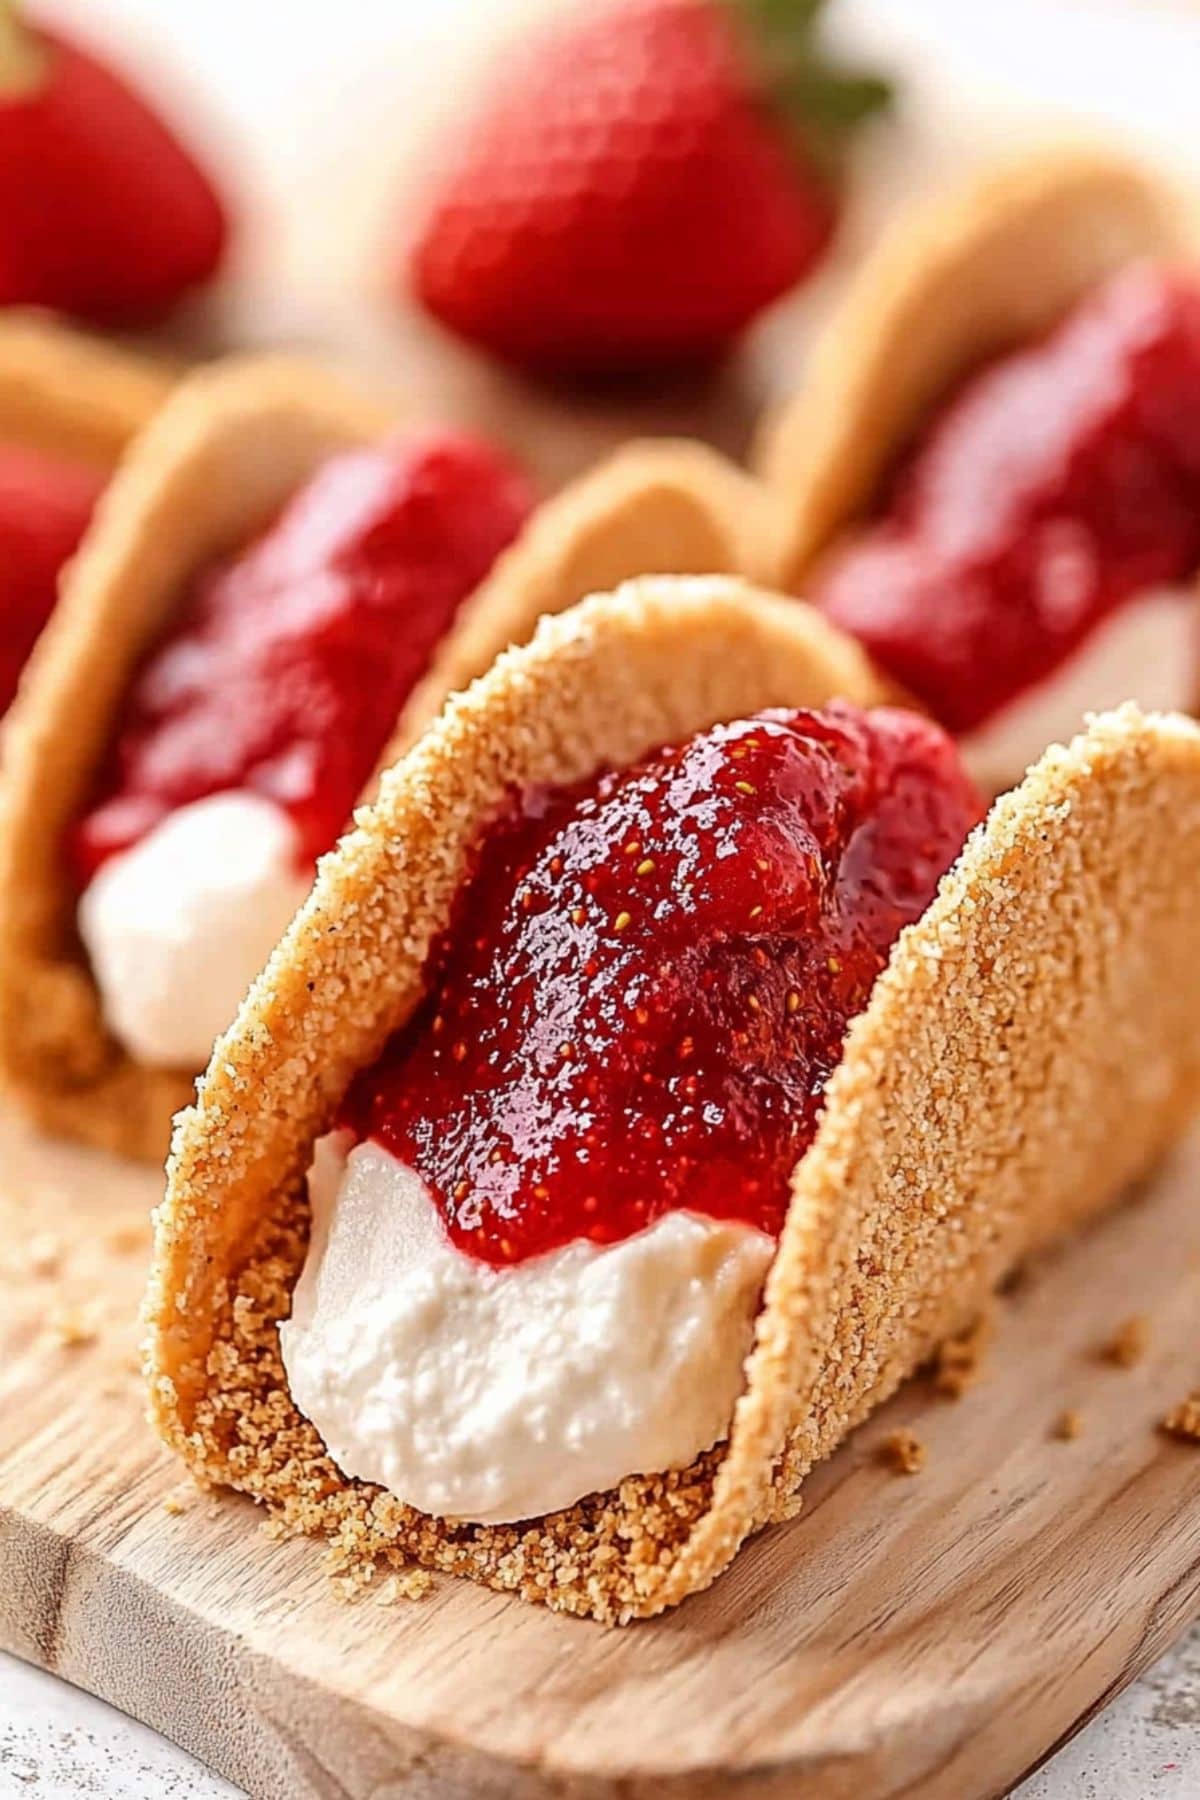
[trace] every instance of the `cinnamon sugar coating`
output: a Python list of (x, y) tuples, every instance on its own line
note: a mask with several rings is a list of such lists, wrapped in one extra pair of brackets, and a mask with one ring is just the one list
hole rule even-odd
[[(172, 1115), (191, 1098), (196, 1071), (149, 1068), (128, 1055), (104, 1026), (99, 996), (74, 930), (75, 900), (59, 854), (64, 829), (82, 804), (116, 724), (131, 674), (197, 571), (214, 558), (234, 551), (266, 526), (290, 494), (331, 454), (382, 435), (397, 419), (318, 368), (283, 358), (246, 358), (213, 365), (184, 381), (131, 450), (65, 579), (62, 603), (34, 658), (8, 722), (6, 790), (0, 800), (0, 1076), (38, 1125), (126, 1155), (159, 1161), (166, 1151)], [(733, 571), (770, 562), (767, 500), (757, 484), (701, 445), (632, 445), (544, 505), (462, 613), (431, 669), (405, 706), (384, 763), (390, 761), (438, 709), (447, 692), (478, 675), (509, 642), (525, 642), (542, 613), (561, 611), (594, 585), (653, 570)], [(3, 395), (3, 330), (0, 326), (0, 401)]]
[(814, 348), (801, 390), (769, 419), (759, 449), (759, 466), (781, 509), (780, 583), (798, 590), (816, 556), (871, 503), (879, 484), (927, 415), (961, 378), (988, 358), (1045, 332), (1093, 287), (1126, 263), (1148, 257), (1173, 258), (1196, 253), (1195, 225), (1168, 187), (1139, 165), (1101, 149), (1063, 148), (1027, 155), (904, 212), (861, 267)]
[(836, 693), (869, 705), (881, 696), (867, 661), (805, 609), (722, 581), (645, 580), (544, 623), (535, 637), (457, 699), (383, 781), (378, 799), (320, 868), (314, 891), (215, 1052), (196, 1105), (178, 1121), (147, 1301), (146, 1366), (157, 1427), (201, 1478), (237, 1487), (267, 1505), (281, 1530), (325, 1535), (343, 1567), (419, 1562), (608, 1622), (652, 1615), (711, 1583), (751, 1531), (794, 1513), (802, 1476), (948, 1338), (970, 1326), (1007, 1269), (1112, 1203), (1184, 1127), (1200, 1082), (1200, 922), (1190, 898), (1200, 843), (1200, 731), (1183, 720), (1146, 720), (1132, 707), (1100, 720), (1068, 749), (1053, 750), (973, 835), (924, 918), (902, 936), (864, 1014), (852, 1024), (816, 1140), (800, 1164), (728, 1443), (685, 1471), (638, 1476), (558, 1514), (519, 1526), (481, 1527), (437, 1521), (339, 1473), (288, 1395), (276, 1330), (305, 1254), (304, 1170), (348, 1083), (419, 1003), (425, 955), (446, 920), (477, 832), (515, 786), (577, 780), (749, 709), (819, 704)]

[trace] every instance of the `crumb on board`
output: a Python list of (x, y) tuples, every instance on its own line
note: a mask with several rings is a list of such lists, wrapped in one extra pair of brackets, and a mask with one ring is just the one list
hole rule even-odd
[(899, 1428), (888, 1433), (881, 1443), (879, 1449), (880, 1459), (895, 1473), (915, 1476), (925, 1465), (927, 1457), (926, 1444), (909, 1428)]
[(161, 1504), (164, 1512), (173, 1517), (180, 1516), (188, 1510), (189, 1500), (175, 1492), (166, 1496)]
[(1200, 1443), (1200, 1389), (1169, 1411), (1161, 1422), (1161, 1427), (1167, 1434), (1182, 1440)]
[(415, 1567), (403, 1567), (388, 1574), (378, 1582), (379, 1565), (368, 1563), (352, 1563), (346, 1572), (332, 1575), (332, 1584), (335, 1592), (341, 1599), (351, 1602), (361, 1599), (369, 1591), (377, 1604), (387, 1607), (404, 1600), (420, 1600), (430, 1592), (434, 1584), (434, 1578), (428, 1570)]
[(31, 1240), (26, 1251), (26, 1266), (30, 1274), (46, 1277), (56, 1274), (60, 1267), (64, 1248), (61, 1238), (52, 1232), (38, 1232)]
[(139, 1214), (116, 1223), (109, 1228), (105, 1235), (106, 1246), (116, 1253), (121, 1254), (150, 1249), (152, 1235), (149, 1217)]
[(990, 1313), (982, 1313), (965, 1332), (944, 1341), (938, 1348), (934, 1361), (933, 1382), (935, 1391), (949, 1398), (958, 1399), (981, 1378), (984, 1356), (992, 1335), (993, 1321)]
[(1036, 1259), (1029, 1257), (1018, 1263), (1002, 1278), (995, 1291), (1000, 1295), (1007, 1298), (1024, 1291), (1033, 1285), (1035, 1278)]
[(75, 1349), (90, 1345), (98, 1339), (105, 1312), (103, 1300), (94, 1299), (83, 1303), (57, 1305), (51, 1308), (46, 1318), (43, 1333), (44, 1341), (56, 1348)]
[(60, 1272), (65, 1247), (60, 1236), (50, 1231), (35, 1232), (27, 1241), (5, 1248), (2, 1271), (4, 1275), (20, 1281), (32, 1278), (47, 1279), (54, 1277)]
[(1149, 1347), (1150, 1335), (1149, 1322), (1144, 1315), (1133, 1315), (1122, 1322), (1103, 1346), (1100, 1353), (1103, 1360), (1123, 1369), (1131, 1369), (1143, 1360)]
[(423, 1598), (431, 1591), (435, 1580), (429, 1571), (419, 1568), (411, 1568), (402, 1572), (389, 1575), (376, 1592), (377, 1603), (383, 1606), (390, 1606), (401, 1600), (418, 1600)]
[(1060, 1413), (1054, 1425), (1052, 1435), (1062, 1441), (1074, 1441), (1082, 1435), (1084, 1424), (1082, 1413), (1078, 1409), (1067, 1408)]

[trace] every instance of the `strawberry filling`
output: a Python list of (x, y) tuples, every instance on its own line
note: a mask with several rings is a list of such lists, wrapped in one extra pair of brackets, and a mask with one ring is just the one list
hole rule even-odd
[(1200, 565), (1200, 284), (1173, 271), (1139, 265), (1108, 280), (1043, 341), (1004, 358), (972, 377), (924, 430), (897, 471), (881, 515), (819, 572), (809, 596), (952, 731), (965, 735), (1059, 669), (1101, 621), (1145, 590), (1191, 581)]
[(289, 814), (296, 828), (299, 863), (305, 867), (337, 839), (386, 745), (400, 711), (461, 605), (521, 527), (534, 501), (523, 475), (488, 445), (463, 436), (432, 436), (345, 452), (331, 458), (291, 500), (273, 525), (243, 553), (205, 572), (187, 595), (174, 626), (148, 657), (133, 683), (97, 794), (73, 832), (72, 852), (82, 886), (108, 858), (132, 847), (174, 810), (225, 791), (246, 791), (268, 798)]
[(342, 1120), (360, 1139), (373, 1138), (424, 1177), (456, 1246), (491, 1265), (514, 1263), (582, 1238), (604, 1245), (628, 1238), (674, 1208), (780, 1231), (791, 1172), (815, 1131), (824, 1085), (839, 1059), (848, 1021), (862, 1008), (900, 930), (920, 916), (983, 809), (950, 741), (937, 726), (899, 710), (864, 713), (838, 702), (822, 712), (773, 712), (729, 723), (574, 789), (529, 792), (483, 836), (475, 871), (431, 960), (427, 1001), (350, 1091)]
[(0, 714), (6, 710), (14, 697), (23, 666), (55, 604), (59, 571), (78, 546), (104, 482), (98, 473), (69, 459), (7, 444), (0, 444)]

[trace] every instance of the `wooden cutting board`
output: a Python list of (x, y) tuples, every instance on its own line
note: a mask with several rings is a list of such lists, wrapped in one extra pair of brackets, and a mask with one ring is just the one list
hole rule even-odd
[[(610, 1632), (443, 1578), (423, 1601), (344, 1603), (332, 1591), (313, 1544), (270, 1542), (247, 1501), (198, 1494), (148, 1433), (132, 1357), (155, 1176), (37, 1140), (0, 1114), (0, 1644), (117, 1703), (258, 1795), (290, 1800), (356, 1796), (787, 1796), (789, 1800), (982, 1800), (1002, 1792), (1151, 1661), (1200, 1609), (1200, 1447), (1166, 1439), (1155, 1420), (1200, 1380), (1200, 1140), (1175, 1159), (1145, 1196), (1027, 1278), (1003, 1303), (981, 1382), (955, 1402), (918, 1380), (810, 1480), (801, 1517), (756, 1539), (712, 1591), (653, 1623)], [(879, 1458), (881, 1439), (899, 1425), (914, 1428), (929, 1450), (923, 1473), (891, 1474)], [(1131, 1313), (1150, 1320), (1149, 1350), (1126, 1370), (1096, 1353)], [(1054, 1434), (1064, 1408), (1079, 1409), (1083, 1434), (1068, 1443)]]

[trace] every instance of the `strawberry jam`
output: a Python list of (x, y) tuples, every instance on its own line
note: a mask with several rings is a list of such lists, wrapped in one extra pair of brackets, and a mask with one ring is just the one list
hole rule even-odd
[(1148, 588), (1190, 581), (1200, 566), (1200, 285), (1171, 271), (1140, 265), (1111, 278), (1043, 341), (992, 364), (969, 381), (920, 437), (896, 475), (885, 514), (819, 572), (810, 596), (951, 730), (966, 733), (1059, 667), (1104, 617)]
[(398, 714), (460, 606), (522, 526), (534, 498), (521, 474), (486, 444), (463, 436), (435, 435), (345, 452), (330, 459), (292, 499), (272, 527), (241, 555), (206, 572), (186, 598), (175, 626), (151, 654), (134, 681), (99, 793), (75, 830), (74, 857), (83, 884), (106, 858), (131, 846), (176, 808), (221, 792), (245, 789), (270, 798), (292, 815), (303, 866), (335, 842), (386, 744)]
[(103, 483), (101, 475), (68, 459), (0, 443), (0, 714), (14, 698), (22, 668), (55, 604), (59, 571), (75, 550), (88, 523)]
[(791, 1171), (814, 1133), (825, 1082), (839, 1059), (847, 1022), (862, 1007), (900, 929), (920, 916), (982, 809), (950, 741), (937, 726), (908, 713), (834, 705), (824, 712), (769, 713), (723, 725), (573, 790), (530, 792), (484, 835), (475, 872), (432, 959), (427, 1002), (349, 1093), (343, 1121), (418, 1170), (438, 1200), (451, 1238), (464, 1251), (493, 1264), (518, 1261), (578, 1239), (619, 1242), (676, 1207), (780, 1231)]

